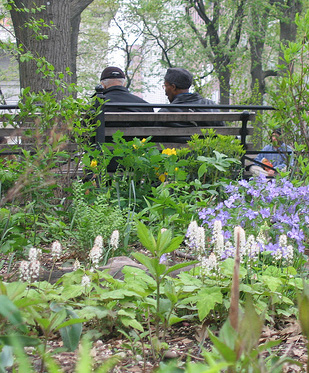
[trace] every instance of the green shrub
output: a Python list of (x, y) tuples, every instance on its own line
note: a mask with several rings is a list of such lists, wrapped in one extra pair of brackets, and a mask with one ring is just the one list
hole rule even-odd
[[(239, 139), (236, 139), (232, 136), (226, 136), (218, 134), (212, 129), (203, 131), (203, 137), (200, 137), (196, 134), (192, 136), (190, 141), (188, 141), (188, 146), (176, 151), (179, 159), (184, 159), (188, 160), (185, 170), (187, 173), (187, 181), (198, 179), (198, 171), (201, 165), (201, 161), (197, 158), (201, 156), (206, 157), (214, 157), (214, 153), (215, 151), (224, 155), (230, 158), (234, 158), (240, 160), (241, 157), (245, 152), (241, 144)], [(230, 177), (235, 175), (240, 170), (239, 166), (235, 168), (235, 162), (231, 162), (227, 167), (223, 167), (221, 171), (213, 165), (209, 164), (206, 172), (203, 176), (203, 183), (213, 183), (217, 181), (222, 177)], [(219, 171), (216, 175), (215, 180), (213, 176), (215, 167)]]

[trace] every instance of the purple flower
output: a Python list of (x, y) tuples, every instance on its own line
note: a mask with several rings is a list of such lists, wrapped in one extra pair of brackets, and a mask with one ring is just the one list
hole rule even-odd
[(280, 248), (279, 243), (276, 243), (274, 244), (270, 242), (270, 244), (269, 242), (266, 246), (265, 244), (265, 251), (270, 251), (272, 256), (273, 254), (274, 256), (274, 253)]
[(161, 264), (167, 260), (167, 258), (166, 254), (163, 254), (160, 258), (159, 263)]
[(239, 185), (245, 188), (248, 188), (249, 186), (249, 182), (246, 180), (240, 180), (238, 183)]
[(304, 235), (303, 231), (298, 228), (293, 226), (291, 230), (287, 232), (287, 236), (291, 238), (296, 240), (298, 243), (304, 239)]
[(261, 215), (263, 219), (265, 219), (269, 217), (270, 215), (270, 209), (268, 208), (261, 208), (259, 211), (259, 212)]
[(253, 220), (254, 219), (258, 216), (258, 212), (256, 211), (251, 210), (253, 209), (247, 209), (247, 210), (244, 214), (244, 216), (248, 218), (249, 220)]

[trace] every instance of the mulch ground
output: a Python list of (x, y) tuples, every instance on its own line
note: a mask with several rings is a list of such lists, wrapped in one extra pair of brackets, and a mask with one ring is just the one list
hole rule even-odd
[[(116, 355), (119, 357), (119, 361), (111, 372), (142, 372), (146, 373), (151, 372), (155, 372), (159, 362), (151, 353), (151, 348), (147, 345), (149, 341), (144, 341), (144, 349), (140, 341), (132, 344), (121, 334), (117, 332), (92, 342), (91, 355), (94, 363), (94, 367), (98, 367), (109, 358)], [(167, 362), (172, 359), (177, 359), (180, 366), (184, 366), (186, 361), (199, 362), (204, 362), (202, 354), (203, 349), (210, 351), (211, 347), (210, 341), (206, 334), (203, 326), (196, 323), (183, 322), (169, 328), (165, 340), (168, 346), (160, 360)], [(302, 335), (298, 321), (294, 318), (281, 318), (277, 325), (266, 324), (263, 329), (260, 339), (259, 344), (272, 340), (281, 340), (281, 343), (272, 350), (278, 356), (288, 356), (297, 361), (301, 362), (303, 366), (290, 365), (286, 366), (282, 372), (306, 372), (306, 365), (308, 357), (307, 347), (307, 342)], [(55, 334), (48, 344), (48, 350), (64, 372), (70, 373), (75, 371), (75, 367), (79, 356), (79, 349), (74, 352), (63, 352), (57, 353), (57, 349), (62, 348), (62, 342), (60, 336)], [(4, 281), (11, 279), (16, 279), (17, 274), (17, 264), (13, 263), (8, 274), (8, 258), (2, 256), (2, 266), (0, 271), (0, 275)], [(34, 352), (34, 348), (25, 348), (32, 362), (35, 371), (39, 372), (41, 368), (41, 360)], [(44, 267), (49, 269), (52, 263), (49, 254), (45, 254), (43, 257)], [(71, 258), (69, 256), (63, 258), (64, 262)], [(57, 263), (60, 269), (62, 263)], [(83, 331), (88, 329), (86, 324)]]

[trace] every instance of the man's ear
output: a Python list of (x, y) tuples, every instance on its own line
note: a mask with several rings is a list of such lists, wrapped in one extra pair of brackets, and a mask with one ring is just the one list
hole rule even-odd
[(176, 92), (177, 90), (177, 88), (175, 84), (170, 84), (170, 85), (172, 88), (173, 92)]

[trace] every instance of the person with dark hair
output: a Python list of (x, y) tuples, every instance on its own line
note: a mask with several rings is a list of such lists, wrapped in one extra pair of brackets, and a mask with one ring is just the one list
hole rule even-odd
[[(164, 79), (164, 84), (165, 94), (171, 104), (184, 104), (188, 105), (192, 104), (193, 106), (192, 108), (161, 108), (159, 112), (218, 112), (219, 110), (215, 108), (194, 108), (194, 104), (195, 105), (207, 105), (211, 106), (216, 105), (213, 101), (202, 97), (199, 93), (190, 93), (189, 90), (192, 84), (193, 80), (193, 76), (188, 70), (181, 68), (169, 68), (166, 73)], [(190, 125), (193, 126), (204, 125), (215, 126), (224, 126), (224, 124), (221, 120), (217, 122), (204, 122), (174, 123), (170, 125), (175, 126)]]
[(293, 157), (293, 149), (289, 146), (284, 143), (281, 138), (282, 134), (281, 130), (282, 129), (278, 128), (273, 130), (270, 138), (271, 144), (265, 146), (262, 150), (257, 156), (254, 160), (257, 164), (251, 166), (249, 170), (254, 176), (258, 176), (262, 174), (269, 177), (273, 177), (277, 171), (286, 171), (288, 165), (292, 166), (294, 162)]

